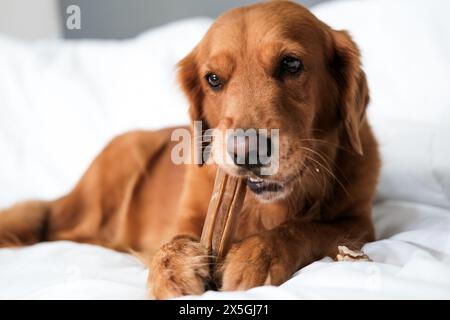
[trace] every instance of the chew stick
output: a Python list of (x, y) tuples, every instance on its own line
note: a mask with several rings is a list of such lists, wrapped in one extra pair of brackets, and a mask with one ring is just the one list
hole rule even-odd
[(219, 168), (217, 171), (214, 187), (203, 229), (200, 242), (208, 249), (210, 255), (215, 256), (215, 265), (219, 264), (224, 258), (230, 247), (231, 243), (236, 227), (237, 219), (242, 207), (245, 196), (246, 189), (246, 185), (242, 178), (231, 177)]

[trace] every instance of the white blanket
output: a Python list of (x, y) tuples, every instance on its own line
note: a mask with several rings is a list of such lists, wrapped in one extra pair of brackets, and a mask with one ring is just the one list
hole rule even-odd
[[(450, 26), (446, 14), (450, 9), (450, 3), (445, 0), (367, 0), (334, 2), (317, 7), (314, 12), (325, 21), (337, 28), (349, 29), (361, 48), (372, 94), (369, 116), (380, 141), (384, 164), (374, 215), (378, 240), (363, 247), (374, 262), (334, 262), (327, 258), (303, 268), (291, 279), (279, 287), (260, 287), (244, 292), (208, 292), (198, 298), (237, 299), (311, 299), (422, 298), (437, 299), (450, 298), (450, 148)], [(175, 83), (174, 64), (193, 47), (211, 23), (209, 19), (191, 19), (150, 31), (133, 40), (116, 42), (86, 41), (76, 42), (26, 43), (0, 36), (0, 180), (0, 207), (25, 198), (53, 198), (69, 190), (95, 155), (112, 135), (134, 128), (154, 128), (187, 122), (186, 103)], [(147, 269), (133, 257), (96, 246), (62, 242), (40, 244), (25, 248), (0, 250), (0, 298), (66, 299), (145, 299)]]

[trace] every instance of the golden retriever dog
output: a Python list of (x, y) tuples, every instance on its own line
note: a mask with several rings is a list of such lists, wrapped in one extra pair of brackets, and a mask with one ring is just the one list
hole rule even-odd
[[(247, 192), (233, 244), (220, 269), (220, 290), (243, 290), (262, 285), (279, 285), (288, 279), (300, 268), (326, 256), (336, 257), (339, 245), (345, 245), (354, 251), (375, 238), (371, 212), (380, 165), (377, 143), (365, 115), (369, 99), (367, 81), (361, 66), (358, 48), (347, 32), (334, 30), (319, 20), (304, 7), (289, 1), (271, 1), (231, 10), (218, 18), (198, 45), (179, 64), (179, 82), (189, 101), (191, 121), (202, 121), (205, 130), (214, 128), (222, 132), (233, 128), (279, 129), (279, 138), (273, 143), (279, 150), (276, 174), (259, 175), (262, 164), (219, 163), (177, 164), (170, 160), (175, 143), (170, 137), (174, 128), (157, 131), (143, 131), (127, 133), (116, 138), (101, 152), (71, 192), (53, 201), (31, 201), (18, 204), (0, 213), (0, 246), (30, 245), (42, 241), (68, 240), (96, 244), (122, 251), (137, 253), (150, 266), (149, 287), (153, 296), (162, 299), (204, 292), (210, 276), (208, 252), (199, 242), (218, 165), (230, 175), (246, 178)], [(218, 155), (226, 140), (212, 140), (209, 146), (213, 155)], [(260, 137), (268, 142), (270, 136)]]

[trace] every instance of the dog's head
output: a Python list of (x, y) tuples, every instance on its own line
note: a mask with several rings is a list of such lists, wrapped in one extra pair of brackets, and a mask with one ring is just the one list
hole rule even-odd
[[(229, 174), (246, 176), (249, 188), (262, 200), (269, 201), (286, 197), (298, 184), (313, 183), (330, 174), (338, 148), (346, 148), (362, 156), (363, 151), (359, 133), (368, 101), (368, 91), (365, 76), (361, 69), (358, 49), (345, 31), (335, 31), (320, 21), (302, 6), (288, 1), (273, 1), (232, 10), (219, 17), (196, 48), (179, 63), (179, 81), (190, 102), (191, 119), (203, 121), (203, 126), (216, 129), (225, 134), (214, 138), (211, 149), (215, 159)], [(228, 129), (257, 129), (258, 146), (267, 145), (271, 162), (277, 169), (269, 175), (261, 175), (262, 169), (268, 165), (259, 161), (251, 163), (239, 163), (238, 148), (230, 143), (236, 135)], [(244, 137), (242, 150), (247, 156), (255, 150)], [(279, 129), (279, 136), (274, 138), (271, 129)], [(228, 156), (233, 161), (220, 161)]]

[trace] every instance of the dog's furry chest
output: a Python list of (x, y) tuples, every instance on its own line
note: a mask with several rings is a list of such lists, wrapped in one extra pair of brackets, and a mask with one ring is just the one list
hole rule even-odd
[(252, 235), (275, 228), (290, 219), (292, 214), (288, 209), (287, 205), (281, 202), (265, 204), (258, 203), (255, 201), (248, 201), (242, 210), (239, 219), (238, 228), (235, 235), (235, 240), (238, 241)]

